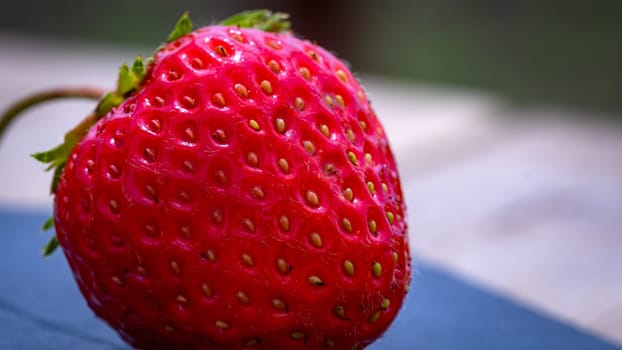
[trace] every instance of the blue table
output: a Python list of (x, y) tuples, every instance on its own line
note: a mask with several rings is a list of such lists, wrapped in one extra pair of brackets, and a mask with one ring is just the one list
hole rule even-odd
[[(410, 349), (433, 350), (462, 349), (549, 350), (622, 350), (621, 348), (592, 335), (472, 285), (433, 266), (418, 263), (411, 292), (398, 318), (384, 337), (369, 347), (370, 350), (391, 349)], [(97, 350), (128, 349), (115, 333), (93, 315), (81, 297), (62, 254), (56, 254), (46, 259), (42, 258), (40, 250), (49, 235), (38, 233), (47, 213), (20, 211), (0, 208), (0, 277), (0, 349), (93, 349)]]

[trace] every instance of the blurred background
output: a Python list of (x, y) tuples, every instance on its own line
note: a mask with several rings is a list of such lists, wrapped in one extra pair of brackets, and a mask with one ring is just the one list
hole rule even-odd
[[(407, 200), (415, 260), (440, 266), (476, 284), (622, 345), (622, 3), (618, 0), (586, 1), (403, 0), (227, 1), (184, 1), (144, 0), (122, 1), (23, 0), (4, 4), (0, 16), (0, 109), (19, 96), (43, 87), (69, 85), (113, 86), (118, 65), (132, 60), (135, 55), (148, 53), (163, 40), (183, 11), (188, 10), (196, 26), (213, 23), (245, 8), (266, 8), (291, 13), (296, 33), (323, 45), (351, 64), (368, 90), (375, 108), (386, 128), (399, 164)], [(27, 155), (55, 144), (63, 133), (93, 107), (88, 102), (62, 102), (39, 107), (28, 113), (12, 127), (0, 147), (0, 207), (49, 210), (48, 177)]]
[(421, 82), (479, 88), (501, 94), (512, 102), (525, 104), (538, 103), (571, 105), (578, 108), (614, 112), (622, 111), (622, 99), (618, 96), (622, 88), (622, 4), (615, 0), (602, 0), (590, 2), (576, 0), (543, 2), (536, 0), (511, 1), (478, 0), (468, 1), (446, 0), (386, 0), (381, 3), (369, 0), (337, 0), (294, 1), (282, 0), (254, 1), (207, 1), (193, 0), (178, 2), (159, 0), (135, 0), (130, 3), (120, 0), (93, 2), (70, 0), (27, 0), (14, 2), (0, 14), (0, 30), (41, 36), (126, 46), (138, 45), (151, 47), (165, 37), (174, 18), (188, 9), (197, 24), (209, 24), (241, 9), (262, 7), (291, 13), (296, 31), (345, 57), (359, 72), (374, 73)]

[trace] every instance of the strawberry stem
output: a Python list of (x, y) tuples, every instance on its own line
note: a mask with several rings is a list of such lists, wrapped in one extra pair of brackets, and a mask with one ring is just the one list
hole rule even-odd
[(4, 112), (0, 118), (0, 139), (2, 138), (9, 125), (24, 111), (32, 107), (41, 103), (57, 99), (72, 98), (81, 98), (98, 100), (104, 95), (105, 91), (101, 89), (89, 87), (79, 87), (73, 88), (57, 88), (36, 93), (28, 96), (18, 101), (12, 105)]

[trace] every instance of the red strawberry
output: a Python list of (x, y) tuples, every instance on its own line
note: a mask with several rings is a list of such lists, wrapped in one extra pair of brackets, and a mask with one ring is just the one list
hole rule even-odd
[(405, 210), (397, 170), (386, 136), (363, 91), (344, 63), (317, 45), (285, 33), (273, 33), (243, 26), (283, 29), (283, 17), (262, 15), (248, 24), (248, 14), (230, 20), (240, 26), (209, 26), (189, 33), (188, 21), (183, 18), (169, 43), (157, 51), (145, 72), (139, 60), (132, 69), (122, 68), (118, 90), (108, 95), (98, 107), (100, 118), (74, 146), (65, 166), (57, 160), (60, 178), (55, 193), (55, 225), (59, 241), (89, 306), (130, 344), (141, 349), (312, 349), (316, 348), (361, 349), (379, 337), (396, 316), (408, 287), (411, 271), (406, 229)]

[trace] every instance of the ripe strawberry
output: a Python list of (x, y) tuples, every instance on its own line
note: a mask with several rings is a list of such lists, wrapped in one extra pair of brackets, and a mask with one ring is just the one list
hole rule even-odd
[[(140, 59), (132, 68), (122, 67), (118, 88), (98, 104), (97, 121), (82, 137), (67, 137), (67, 144), (39, 158), (52, 162), (60, 176), (55, 191), (55, 225), (59, 241), (89, 306), (130, 344), (141, 349), (230, 349), (237, 348), (292, 349), (313, 348), (361, 349), (381, 335), (396, 316), (407, 290), (411, 271), (406, 229), (405, 210), (397, 170), (386, 136), (363, 91), (344, 63), (322, 48), (287, 33), (274, 33), (253, 28), (282, 29), (288, 25), (280, 15), (253, 12), (238, 16), (223, 25), (208, 26), (191, 32), (187, 18), (181, 20), (169, 43), (157, 51), (145, 70)], [(61, 153), (71, 153), (67, 161), (51, 159)]]

